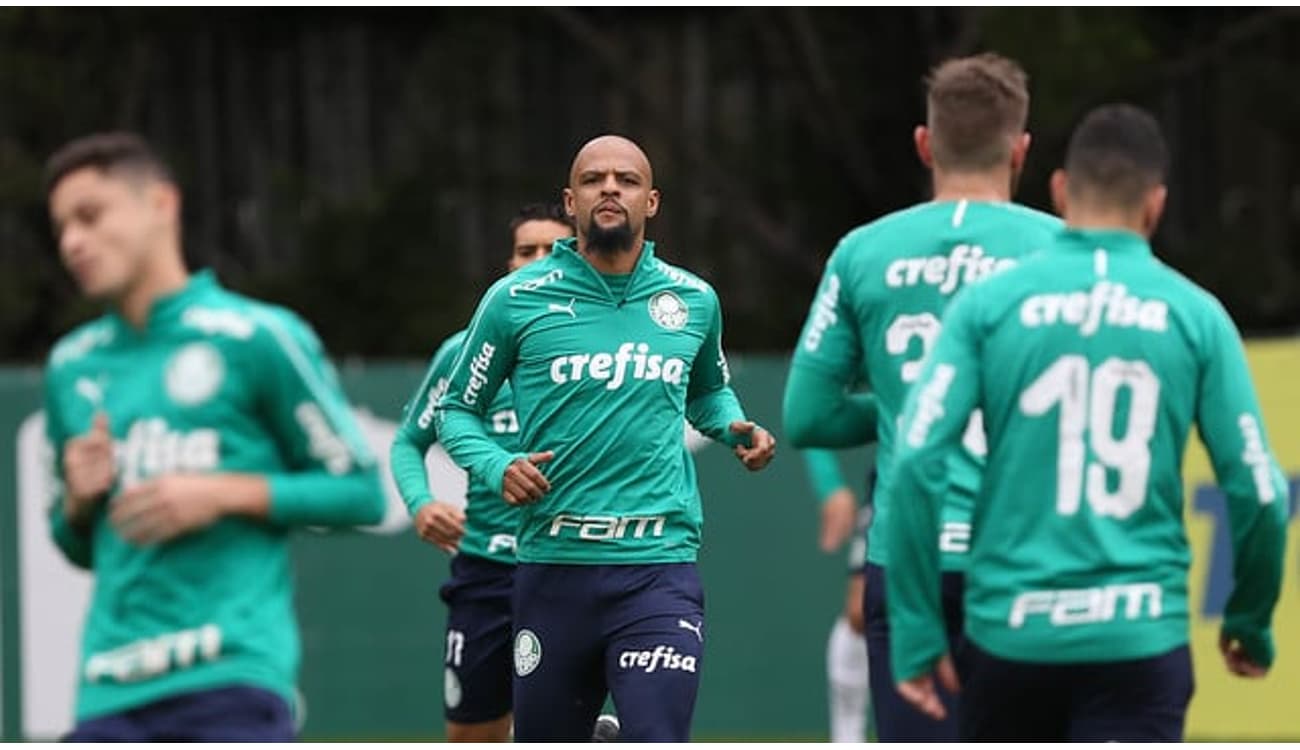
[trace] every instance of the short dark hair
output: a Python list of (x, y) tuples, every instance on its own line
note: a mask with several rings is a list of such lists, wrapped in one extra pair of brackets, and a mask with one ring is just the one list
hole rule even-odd
[(558, 203), (539, 203), (527, 204), (521, 208), (511, 220), (508, 227), (510, 243), (512, 247), (515, 240), (515, 233), (519, 226), (529, 221), (551, 221), (568, 227), (572, 233), (576, 231), (575, 222), (565, 211), (562, 205)]
[(107, 132), (87, 135), (68, 142), (47, 159), (43, 181), (47, 197), (62, 179), (72, 173), (84, 168), (91, 168), (108, 173), (151, 177), (176, 185), (176, 181), (169, 166), (153, 149), (145, 139), (137, 134), (128, 132)]
[(931, 134), (931, 151), (936, 164), (941, 168), (958, 171), (977, 171), (996, 167), (1010, 157), (1010, 137), (1023, 132), (1027, 121), (1029, 101), (1027, 73), (1014, 60), (992, 53), (983, 53), (978, 55), (948, 60), (935, 67), (926, 79), (927, 97), (927, 125)]
[(1135, 106), (1121, 103), (1104, 105), (1089, 112), (1073, 132), (1067, 151), (1065, 165), (1070, 192), (1075, 195), (1086, 194), (1090, 198), (1118, 207), (1135, 205), (1152, 188), (1164, 183), (1169, 165), (1168, 151), (1158, 123), (1151, 114)]

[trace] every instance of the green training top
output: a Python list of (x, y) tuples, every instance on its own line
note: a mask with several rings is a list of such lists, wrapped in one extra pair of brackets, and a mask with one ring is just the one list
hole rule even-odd
[(965, 593), (965, 632), (977, 646), (1001, 658), (1037, 662), (1087, 662), (1147, 658), (1188, 642), (1187, 573), (1190, 555), (1183, 524), (1182, 460), (1190, 426), (1194, 421), (1227, 497), (1233, 542), (1235, 587), (1225, 610), (1224, 632), (1240, 640), (1253, 658), (1266, 666), (1274, 658), (1269, 624), (1281, 581), (1289, 487), (1271, 454), (1239, 335), (1216, 298), (1154, 258), (1144, 239), (1124, 231), (1066, 231), (1049, 251), (962, 293), (948, 311), (941, 336), (907, 402), (889, 493), (895, 504), (888, 532), (894, 563), (887, 569), (893, 668), (900, 679), (919, 675), (947, 648), (940, 607), (938, 561), (932, 545), (946, 473), (944, 459), (974, 409), (983, 408), (990, 454), (976, 503)]
[[(658, 259), (647, 240), (623, 294), (613, 294), (600, 274), (577, 252), (575, 238), (557, 241), (552, 254), (498, 281), (481, 300), (436, 411), (440, 440), (454, 460), (500, 495), (507, 465), (528, 453), (554, 450), (554, 460), (541, 467), (552, 488), (539, 502), (524, 506), (519, 528), (519, 562), (599, 564), (629, 564), (694, 561), (702, 525), (699, 494), (684, 443), (683, 416), (707, 437), (735, 446), (728, 424), (745, 418), (731, 387), (721, 343), (721, 309), (716, 293), (704, 280)], [(491, 440), (483, 428), (483, 417), (505, 380), (511, 381), (520, 425), (519, 451), (512, 453)]]
[[(425, 377), (404, 410), (404, 415), (391, 448), (391, 470), (402, 497), (412, 517), (425, 505), (435, 500), (430, 492), (424, 456), (437, 439), (433, 408), (446, 390), (451, 367), (464, 342), (466, 331), (460, 331), (447, 338), (436, 351)], [(478, 475), (471, 475), (468, 482), (465, 531), (459, 546), (459, 553), (488, 559), (505, 564), (514, 564), (519, 510), (511, 506)], [(504, 383), (484, 415), (483, 430), (507, 452), (518, 451), (519, 422), (515, 411), (509, 383)]]
[[(846, 389), (856, 382), (865, 381), (873, 393), (879, 413), (877, 464), (880, 479), (874, 496), (875, 518), (869, 530), (868, 561), (887, 566), (890, 556), (884, 531), (893, 502), (880, 489), (889, 474), (894, 449), (897, 419), (910, 384), (916, 380), (925, 357), (939, 335), (942, 312), (957, 290), (1015, 264), (1017, 259), (1044, 248), (1060, 229), (1060, 220), (1014, 203), (965, 201), (924, 203), (886, 216), (847, 233), (831, 256), (793, 358), (793, 369), (809, 368), (825, 374)], [(977, 417), (972, 420), (962, 448), (953, 450), (950, 469), (952, 485), (938, 542), (944, 553), (945, 570), (962, 568), (969, 536), (970, 500), (978, 486), (984, 439)]]
[[(237, 684), (250, 684), (273, 690), (293, 703), (299, 658), (288, 534), (289, 526), (369, 524), (381, 520), (384, 499), (372, 457), (317, 339), (307, 324), (290, 312), (225, 291), (207, 272), (195, 275), (182, 291), (154, 302), (143, 330), (135, 328), (113, 313), (65, 335), (51, 352), (46, 373), (46, 427), (53, 450), (54, 496), (49, 516), (55, 542), (70, 561), (95, 573), (94, 591), (84, 629), (76, 715), (80, 719), (118, 712), (181, 693)], [(97, 411), (106, 412), (116, 454), (117, 482), (109, 497), (136, 483), (170, 473), (253, 473), (269, 478), (270, 521), (225, 517), (208, 528), (163, 544), (137, 546), (120, 537), (101, 505), (88, 530), (73, 528), (63, 519), (62, 458), (65, 441), (88, 432)]]

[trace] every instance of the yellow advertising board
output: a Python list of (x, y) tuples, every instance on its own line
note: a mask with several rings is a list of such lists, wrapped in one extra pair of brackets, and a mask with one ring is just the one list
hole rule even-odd
[(1186, 730), (1189, 739), (1212, 740), (1272, 739), (1300, 740), (1300, 583), (1300, 521), (1295, 512), (1296, 487), (1300, 484), (1300, 339), (1250, 342), (1247, 352), (1259, 396), (1270, 443), (1291, 482), (1291, 511), (1283, 592), (1273, 622), (1278, 655), (1272, 671), (1264, 680), (1247, 680), (1230, 675), (1218, 652), (1217, 641), (1224, 603), (1231, 589), (1231, 542), (1222, 493), (1214, 485), (1213, 473), (1202, 445), (1193, 438), (1183, 468), (1187, 494), (1188, 533), (1194, 552), (1191, 574), (1192, 638), (1196, 685)]

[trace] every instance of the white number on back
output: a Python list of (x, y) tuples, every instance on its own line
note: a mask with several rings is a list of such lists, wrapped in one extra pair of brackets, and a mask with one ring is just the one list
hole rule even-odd
[[(901, 314), (894, 319), (886, 330), (885, 337), (886, 350), (890, 355), (900, 356), (907, 355), (912, 339), (919, 338), (922, 344), (920, 356), (903, 362), (900, 374), (903, 383), (913, 383), (919, 378), (926, 358), (937, 340), (942, 328), (941, 322), (934, 314), (926, 312), (918, 314)], [(973, 455), (983, 457), (988, 453), (981, 411), (977, 410), (972, 413), (963, 437), (963, 446)]]

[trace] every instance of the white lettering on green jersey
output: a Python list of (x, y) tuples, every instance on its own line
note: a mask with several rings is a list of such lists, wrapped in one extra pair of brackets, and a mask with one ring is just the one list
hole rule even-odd
[(1150, 658), (1188, 642), (1188, 547), (1183, 522), (1182, 458), (1194, 422), (1228, 500), (1236, 584), (1226, 608), (1223, 630), (1263, 666), (1273, 661), (1271, 618), (1280, 587), (1286, 518), (1286, 481), (1271, 452), (1238, 333), (1218, 300), (1157, 260), (1143, 238), (1129, 232), (1067, 230), (1058, 236), (1050, 249), (960, 293), (942, 318), (943, 329), (905, 406), (893, 473), (884, 491), (895, 505), (886, 533), (892, 549), (887, 575), (893, 668), (901, 680), (922, 674), (946, 648), (938, 588), (940, 559), (931, 541), (944, 519), (947, 459), (972, 411), (982, 409), (990, 453), (973, 510), (965, 599), (966, 635), (981, 648), (1004, 659), (1067, 663)]
[[(85, 624), (76, 714), (80, 718), (118, 712), (182, 693), (233, 684), (257, 684), (293, 701), (299, 658), (287, 530), (293, 525), (355, 525), (378, 522), (385, 505), (372, 457), (314, 333), (296, 315), (223, 290), (207, 272), (195, 275), (183, 290), (155, 302), (143, 329), (136, 329), (112, 313), (66, 335), (51, 353), (46, 373), (46, 427), (52, 451), (53, 496), (49, 515), (54, 542), (72, 563), (92, 569), (97, 581)], [(267, 479), (271, 505), (267, 523), (226, 517), (208, 528), (160, 545), (136, 546), (118, 535), (106, 512), (119, 491), (144, 481), (174, 473), (255, 473)], [(68, 526), (63, 513), (62, 455), (65, 442), (88, 431), (98, 411), (107, 414), (117, 469), (116, 484), (86, 533)]]
[[(721, 342), (721, 309), (715, 293), (705, 282), (654, 257), (653, 243), (647, 241), (624, 291), (616, 296), (598, 272), (576, 251), (576, 239), (558, 241), (552, 254), (505, 277), (484, 294), (434, 416), (438, 436), (453, 459), (499, 498), (504, 474), (511, 461), (533, 452), (554, 451), (555, 458), (541, 467), (552, 488), (539, 502), (524, 506), (519, 524), (518, 559), (522, 562), (599, 564), (695, 561), (701, 531), (701, 512), (693, 465), (684, 442), (683, 419), (711, 438), (734, 445), (728, 424), (745, 417), (730, 387)], [(503, 447), (491, 439), (484, 422), (489, 402), (507, 381), (511, 385), (519, 430), (517, 448)]]
[[(898, 422), (905, 396), (942, 331), (941, 317), (952, 296), (962, 288), (1014, 266), (1017, 260), (1046, 247), (1062, 225), (1054, 217), (1010, 203), (960, 201), (927, 203), (894, 213), (849, 232), (831, 255), (795, 352), (794, 366), (820, 369), (848, 387), (863, 381), (875, 395), (879, 411), (877, 464), (880, 480), (874, 494), (875, 520), (869, 530), (868, 561), (887, 566), (891, 554), (884, 533), (893, 500), (880, 492), (892, 464)], [(966, 439), (950, 460), (950, 490), (944, 518), (955, 529), (970, 527), (970, 500), (978, 487), (985, 446), (978, 412), (968, 422)], [(964, 564), (960, 535), (938, 535), (934, 542), (945, 550), (944, 569), (960, 569)]]

